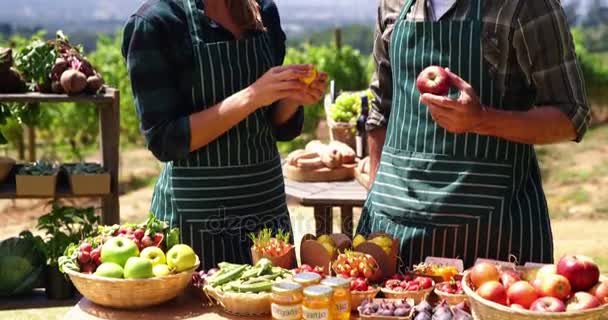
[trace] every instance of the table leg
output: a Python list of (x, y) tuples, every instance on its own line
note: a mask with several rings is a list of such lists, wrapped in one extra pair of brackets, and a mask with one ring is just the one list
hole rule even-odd
[(350, 238), (352, 239), (353, 233), (353, 207), (351, 206), (342, 206), (341, 209), (341, 232), (346, 235)]
[(314, 213), (316, 229), (316, 235), (327, 234), (331, 234), (333, 229), (332, 208), (330, 207), (319, 207), (315, 206), (314, 209)]

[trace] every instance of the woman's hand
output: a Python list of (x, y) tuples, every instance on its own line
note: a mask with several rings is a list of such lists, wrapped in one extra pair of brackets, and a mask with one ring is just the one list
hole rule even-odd
[(326, 82), (328, 77), (326, 73), (323, 72), (319, 72), (315, 80), (303, 91), (295, 91), (286, 98), (288, 104), (301, 105), (311, 105), (317, 103), (322, 97), (327, 87)]
[(255, 109), (273, 104), (275, 101), (282, 100), (294, 95), (303, 95), (310, 89), (302, 82), (298, 79), (307, 75), (310, 69), (309, 65), (290, 65), (288, 66), (282, 66), (274, 67), (270, 69), (256, 81), (247, 88), (250, 100)]

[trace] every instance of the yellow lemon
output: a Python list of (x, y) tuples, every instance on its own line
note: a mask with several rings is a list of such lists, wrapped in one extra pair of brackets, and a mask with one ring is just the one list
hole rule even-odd
[(358, 246), (366, 241), (365, 237), (360, 234), (357, 234), (353, 240), (353, 247), (357, 247)]
[(316, 69), (314, 68), (312, 68), (309, 73), (308, 76), (301, 77), (300, 80), (301, 81), (305, 84), (309, 86), (310, 85), (314, 82), (318, 75), (318, 73)]

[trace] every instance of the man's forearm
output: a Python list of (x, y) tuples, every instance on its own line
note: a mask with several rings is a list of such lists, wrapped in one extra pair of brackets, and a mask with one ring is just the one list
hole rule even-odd
[(574, 140), (576, 137), (576, 130), (568, 117), (561, 111), (555, 107), (547, 106), (543, 106), (526, 111), (510, 111), (488, 108), (483, 113), (482, 120), (476, 129), (472, 130), (478, 134), (499, 137), (514, 142), (528, 144), (548, 144)]
[(370, 187), (374, 180), (378, 169), (383, 148), (386, 136), (386, 128), (377, 128), (368, 132), (368, 142), (370, 162), (369, 162)]

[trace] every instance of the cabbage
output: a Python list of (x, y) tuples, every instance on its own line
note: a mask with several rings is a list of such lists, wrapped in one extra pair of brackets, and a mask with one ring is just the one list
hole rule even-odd
[(0, 244), (0, 296), (11, 296), (29, 292), (37, 283), (45, 267), (46, 261), (45, 254), (36, 243), (34, 237), (14, 237), (3, 240)]

